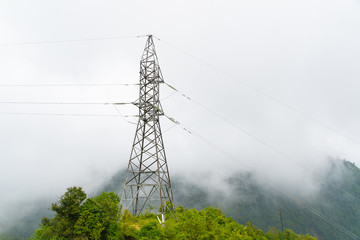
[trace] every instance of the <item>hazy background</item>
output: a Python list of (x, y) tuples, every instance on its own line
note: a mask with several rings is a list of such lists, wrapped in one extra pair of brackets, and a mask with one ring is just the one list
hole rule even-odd
[[(277, 186), (307, 194), (316, 192), (317, 184), (304, 169), (293, 163), (289, 158), (316, 173), (323, 171), (327, 157), (343, 158), (360, 165), (360, 81), (360, 2), (347, 0), (251, 1), (220, 0), (214, 1), (51, 1), (26, 1), (6, 0), (0, 2), (0, 85), (13, 84), (81, 84), (104, 83), (138, 83), (139, 61), (147, 38), (133, 38), (106, 40), (35, 44), (13, 44), (76, 39), (107, 38), (153, 34), (159, 38), (155, 43), (164, 80), (179, 90), (263, 141), (258, 141), (183, 97), (164, 85), (161, 89), (162, 104), (165, 112), (192, 130), (191, 135), (180, 126), (172, 128), (163, 134), (171, 174), (221, 187), (218, 178), (240, 169), (249, 170), (243, 163), (256, 170), (257, 174), (270, 178)], [(45, 199), (53, 200), (62, 195), (67, 187), (77, 185), (90, 192), (94, 190), (119, 170), (127, 166), (136, 125), (130, 124), (120, 117), (89, 117), (10, 115), (5, 113), (107, 114), (116, 116), (117, 112), (112, 105), (88, 106), (26, 105), (0, 104), (0, 222), (16, 216), (26, 215), (32, 202)], [(138, 89), (133, 86), (73, 87), (0, 87), (0, 101), (89, 102), (129, 102), (137, 99)], [(194, 136), (194, 131), (236, 158), (230, 158)], [(137, 110), (131, 106), (119, 106), (121, 114), (137, 114)], [(161, 123), (163, 130), (170, 129), (174, 124), (163, 116)], [(332, 130), (289, 108), (295, 109), (337, 130)], [(262, 144), (274, 146), (277, 152)]]

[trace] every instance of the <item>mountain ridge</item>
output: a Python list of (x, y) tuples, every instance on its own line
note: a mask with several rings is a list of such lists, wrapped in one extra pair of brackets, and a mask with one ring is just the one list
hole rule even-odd
[[(176, 174), (172, 179), (174, 197), (176, 206), (180, 204), (186, 208), (194, 208), (199, 210), (211, 206), (219, 208), (223, 211), (225, 215), (231, 217), (244, 226), (248, 221), (265, 232), (272, 228), (281, 229), (280, 210), (282, 214), (283, 227), (290, 229), (299, 234), (310, 234), (320, 240), (347, 240), (354, 239), (340, 231), (299, 204), (276, 191), (264, 183), (259, 183), (255, 174), (248, 172), (239, 172), (224, 180), (227, 185), (226, 190), (232, 192), (222, 193), (221, 189), (204, 187)], [(360, 169), (350, 162), (345, 160), (334, 159), (329, 161), (329, 166), (323, 174), (319, 190), (314, 197), (301, 199), (311, 206), (317, 211), (338, 223), (351, 232), (360, 236), (360, 189)], [(26, 217), (24, 223), (20, 222), (7, 232), (7, 234), (22, 237), (28, 237), (32, 234), (31, 230), (37, 228), (42, 216), (51, 216), (48, 210), (49, 205), (44, 204), (32, 215)], [(125, 171), (121, 169), (110, 180), (100, 187), (97, 192), (90, 194), (90, 196), (96, 195), (103, 191), (113, 191), (120, 193)]]

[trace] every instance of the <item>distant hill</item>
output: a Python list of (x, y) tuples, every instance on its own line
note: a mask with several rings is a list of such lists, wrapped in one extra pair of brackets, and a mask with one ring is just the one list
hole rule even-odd
[[(255, 180), (255, 176), (250, 173), (239, 173), (225, 180), (232, 191), (226, 196), (219, 192), (208, 191), (193, 183), (174, 175), (172, 181), (175, 201), (176, 205), (180, 204), (185, 207), (190, 208), (202, 209), (208, 206), (220, 207), (224, 213), (244, 225), (249, 222), (266, 232), (273, 227), (281, 229), (279, 210), (281, 209), (283, 224), (284, 228), (290, 229), (299, 234), (308, 234), (316, 237), (320, 240), (349, 240), (353, 239), (298, 204), (265, 185), (260, 186)], [(341, 160), (332, 160), (323, 180), (320, 190), (316, 197), (305, 201), (315, 209), (353, 233), (360, 237), (360, 169), (350, 162)], [(37, 228), (42, 216), (49, 216), (48, 205), (43, 205), (41, 209), (34, 210), (34, 215), (30, 215), (7, 232), (8, 235), (20, 237), (28, 237), (33, 234), (33, 229)], [(124, 171), (120, 171), (96, 193), (89, 195), (95, 195), (103, 191), (113, 191), (120, 193), (121, 187), (124, 177)]]
[[(269, 186), (260, 186), (252, 173), (242, 173), (234, 175), (230, 178), (226, 180), (232, 193), (225, 196), (224, 194), (206, 190), (191, 182), (184, 180), (178, 176), (173, 177), (172, 181), (175, 203), (190, 208), (202, 209), (209, 206), (220, 207), (226, 216), (230, 216), (243, 225), (249, 222), (266, 232), (273, 227), (281, 230), (280, 215), (281, 209), (283, 224), (284, 228), (289, 228), (300, 234), (308, 234), (316, 237), (320, 240), (349, 240), (353, 239), (302, 206), (273, 189)], [(330, 167), (318, 178), (321, 185), (320, 191), (311, 199), (302, 199), (300, 200), (310, 205), (319, 212), (342, 226), (347, 230), (360, 237), (360, 170), (354, 164), (344, 160), (334, 159), (329, 161)], [(124, 171), (121, 171), (113, 177), (112, 181), (108, 182), (103, 188), (107, 191), (121, 191), (121, 186), (117, 185), (124, 180)]]
[[(309, 234), (316, 237), (320, 240), (348, 240), (353, 239), (297, 203), (267, 186), (261, 186), (257, 185), (253, 175), (249, 173), (245, 174), (243, 173), (234, 176), (228, 180), (232, 193), (230, 197), (225, 197), (204, 191), (202, 188), (187, 182), (174, 181), (174, 188), (176, 201), (187, 207), (193, 207), (202, 208), (209, 205), (219, 205), (225, 214), (232, 217), (240, 223), (245, 225), (248, 221), (266, 232), (271, 226), (281, 230), (280, 217), (280, 209), (281, 209), (283, 224), (285, 228), (289, 228), (300, 234)], [(360, 169), (350, 162), (341, 160), (333, 160), (328, 164), (332, 164), (322, 181), (320, 190), (318, 194), (310, 200), (301, 199), (319, 212), (358, 236), (360, 236)], [(175, 190), (178, 189), (190, 189), (191, 193), (186, 194)]]

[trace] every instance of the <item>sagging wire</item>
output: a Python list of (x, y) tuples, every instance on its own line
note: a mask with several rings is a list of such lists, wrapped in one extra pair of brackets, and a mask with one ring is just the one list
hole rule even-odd
[(210, 64), (190, 53), (179, 48), (174, 45), (162, 40), (161, 41), (158, 37), (152, 36), (161, 42), (173, 48), (187, 56), (188, 56), (196, 60), (202, 64), (215, 71), (218, 72), (232, 80), (237, 82), (257, 93), (286, 108), (306, 118), (339, 135), (359, 145), (360, 145), (360, 141), (343, 133), (343, 132), (334, 127), (329, 124), (325, 123), (310, 115), (292, 106), (261, 90), (244, 81), (239, 79), (231, 74), (228, 73)]
[(136, 125), (137, 123), (132, 122), (126, 119), (126, 118), (131, 117), (127, 115), (123, 115), (118, 109), (116, 105), (113, 105), (113, 106), (118, 113), (124, 120), (125, 121), (131, 124), (132, 124)]
[(95, 83), (93, 84), (0, 84), (0, 87), (84, 87), (103, 86), (132, 86), (141, 85), (137, 83)]
[(122, 117), (118, 115), (102, 114), (76, 114), (58, 113), (45, 113), (31, 112), (27, 113), (19, 112), (0, 112), (0, 115), (30, 115), (37, 116), (35, 115), (42, 116), (64, 116), (83, 117)]
[[(269, 184), (276, 190), (290, 199), (296, 202), (311, 212), (330, 224), (338, 229), (350, 237), (354, 239), (358, 239), (358, 236), (353, 233), (331, 219), (327, 217), (318, 211), (308, 204), (305, 203), (295, 197), (286, 191), (282, 190), (278, 187), (269, 179), (265, 176), (259, 174), (259, 177), (266, 181)], [(241, 163), (245, 166), (251, 171), (256, 172), (256, 170), (245, 162), (237, 158), (220, 147), (214, 143), (202, 136), (198, 133), (176, 120), (168, 115), (163, 113), (168, 119), (177, 125), (181, 126), (185, 132), (198, 138), (209, 146), (226, 155), (231, 159), (237, 162)]]
[(163, 101), (171, 97), (178, 92), (176, 91), (174, 91), (174, 92), (165, 97), (159, 100), (162, 101)]
[[(308, 172), (309, 174), (313, 176), (318, 177), (317, 174), (313, 173), (310, 169), (304, 166), (297, 161), (295, 159), (279, 150), (275, 147), (269, 143), (254, 134), (249, 131), (245, 129), (240, 127), (231, 121), (227, 119), (213, 110), (197, 101), (191, 98), (190, 97), (169, 84), (165, 83), (166, 85), (172, 89), (177, 92), (183, 97), (188, 100), (192, 102), (209, 112), (213, 115), (222, 120), (228, 124), (242, 132), (271, 150), (286, 159), (290, 161), (294, 164)], [(337, 185), (333, 183), (329, 182), (325, 181), (334, 187), (339, 190), (355, 199), (360, 202), (360, 198), (359, 198)]]
[(109, 37), (101, 37), (93, 38), (73, 39), (56, 40), (44, 41), (36, 41), (28, 42), (8, 43), (0, 43), (0, 47), (9, 46), (31, 45), (48, 44), (68, 43), (79, 42), (97, 41), (114, 40), (124, 39), (135, 38), (140, 38), (149, 36), (147, 35), (131, 35), (133, 36), (129, 36)]
[(172, 125), (172, 126), (168, 128), (163, 131), (162, 130), (162, 134), (163, 134), (171, 130), (178, 125), (176, 124)]
[(111, 103), (105, 102), (106, 103), (100, 102), (29, 102), (21, 101), (23, 102), (7, 101), (0, 101), (0, 104), (16, 104), (35, 105), (130, 105), (133, 103), (129, 102), (109, 102)]

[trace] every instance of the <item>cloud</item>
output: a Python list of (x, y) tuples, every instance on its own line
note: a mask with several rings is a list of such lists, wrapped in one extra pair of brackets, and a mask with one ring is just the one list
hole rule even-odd
[[(164, 79), (184, 93), (263, 141), (277, 150), (272, 149), (240, 130), (235, 128), (177, 93), (162, 102), (164, 111), (192, 130), (193, 134), (186, 133), (180, 125), (163, 134), (171, 174), (184, 175), (190, 179), (206, 181), (208, 177), (212, 184), (233, 172), (248, 169), (242, 162), (246, 163), (260, 175), (264, 175), (276, 184), (289, 188), (302, 182), (302, 192), (312, 191), (311, 177), (305, 185), (302, 177), (309, 173), (297, 165), (301, 165), (315, 172), (324, 165), (328, 156), (346, 158), (360, 165), (360, 154), (358, 144), (347, 139), (342, 134), (360, 140), (358, 96), (359, 82), (359, 17), (354, 1), (304, 1), (298, 2), (278, 1), (274, 2), (262, 1), (243, 2), (235, 1), (177, 1), (170, 3), (163, 1), (149, 2), (111, 1), (107, 4), (97, 1), (64, 1), (57, 3), (40, 1), (19, 4), (4, 2), (0, 4), (0, 42), (24, 42), (102, 37), (113, 37), (153, 33), (162, 40), (155, 42)], [(101, 185), (120, 169), (126, 168), (136, 127), (119, 118), (27, 116), (0, 115), (2, 123), (0, 127), (1, 161), (0, 176), (2, 197), (0, 212), (4, 212), (10, 202), (16, 205), (18, 199), (32, 200), (42, 198), (56, 199), (68, 186), (79, 185), (90, 191)], [(145, 42), (144, 38), (118, 40), (14, 46), (0, 46), (1, 84), (18, 83), (34, 84), (49, 83), (125, 83), (138, 81), (139, 62)], [(0, 101), (88, 101), (92, 102), (133, 101), (137, 98), (137, 89), (133, 87), (71, 88), (18, 88), (0, 87)], [(0, 104), (0, 112), (27, 112), (105, 114), (117, 114), (111, 106), (20, 106)], [(247, 87), (242, 81), (288, 105), (339, 130), (341, 135)], [(231, 159), (195, 136), (196, 132), (237, 159)], [(123, 114), (137, 114), (137, 109), (119, 107)], [(163, 117), (161, 121), (163, 131), (174, 124)], [(161, 97), (166, 97), (173, 92), (165, 86), (161, 86)], [(183, 54), (176, 47), (204, 60), (205, 65), (189, 55)], [(220, 71), (235, 76), (236, 80), (230, 78)], [(207, 67), (207, 63), (216, 68)]]

